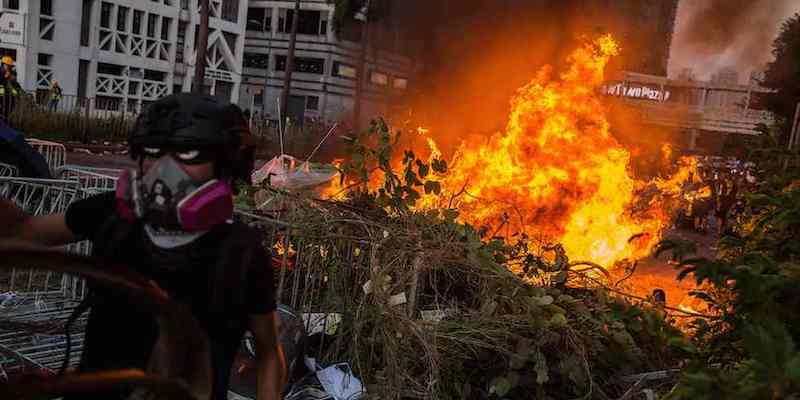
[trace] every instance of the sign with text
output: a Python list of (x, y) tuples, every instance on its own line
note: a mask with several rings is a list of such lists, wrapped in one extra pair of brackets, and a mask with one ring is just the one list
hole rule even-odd
[(652, 88), (645, 85), (633, 83), (612, 83), (605, 85), (602, 89), (602, 93), (606, 95), (642, 99), (658, 101), (662, 102), (669, 100), (671, 95), (670, 91), (656, 88)]
[(25, 20), (23, 15), (13, 13), (3, 12), (0, 15), (0, 44), (13, 44), (24, 45), (24, 24)]

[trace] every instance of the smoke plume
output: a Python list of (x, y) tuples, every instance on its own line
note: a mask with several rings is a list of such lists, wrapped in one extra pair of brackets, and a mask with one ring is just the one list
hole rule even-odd
[(730, 67), (740, 72), (740, 79), (754, 69), (760, 68), (771, 59), (771, 45), (779, 30), (781, 23), (794, 12), (800, 11), (800, 4), (795, 0), (681, 0), (678, 12), (678, 18), (670, 63), (670, 73), (675, 76), (684, 68), (692, 68), (696, 76), (701, 79), (706, 79), (712, 74), (722, 68)]

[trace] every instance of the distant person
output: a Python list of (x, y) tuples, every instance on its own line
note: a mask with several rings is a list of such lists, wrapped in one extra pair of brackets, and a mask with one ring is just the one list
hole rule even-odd
[(9, 56), (3, 56), (0, 60), (0, 99), (2, 99), (2, 104), (0, 104), (0, 111), (5, 122), (10, 125), (10, 117), (16, 105), (16, 97), (19, 95), (20, 89), (17, 79), (17, 74), (15, 68), (15, 62), (13, 58)]
[(63, 97), (63, 93), (58, 81), (53, 78), (49, 94), (49, 109), (51, 112), (55, 112), (59, 103)]

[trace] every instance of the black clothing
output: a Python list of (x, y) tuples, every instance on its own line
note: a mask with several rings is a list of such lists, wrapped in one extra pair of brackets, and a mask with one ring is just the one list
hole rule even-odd
[[(231, 366), (250, 316), (269, 313), (276, 309), (270, 260), (263, 249), (260, 235), (254, 230), (241, 223), (222, 224), (190, 243), (174, 249), (161, 249), (152, 244), (141, 223), (132, 224), (119, 218), (116, 212), (116, 201), (113, 191), (73, 203), (66, 212), (66, 222), (69, 229), (81, 239), (85, 238), (93, 240), (94, 255), (106, 259), (111, 263), (122, 264), (155, 281), (175, 300), (188, 305), (201, 326), (209, 334), (214, 372), (214, 400), (227, 399), (228, 380)], [(106, 289), (90, 286), (91, 307), (79, 371), (89, 371), (112, 368), (146, 368), (150, 352), (157, 336), (157, 328), (153, 317), (118, 295)], [(117, 399), (125, 396), (126, 392), (75, 397), (82, 399)], [(246, 260), (239, 257), (243, 253), (253, 254)]]

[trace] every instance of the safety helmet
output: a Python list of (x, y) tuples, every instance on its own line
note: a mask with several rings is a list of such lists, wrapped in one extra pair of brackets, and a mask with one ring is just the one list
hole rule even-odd
[(10, 56), (3, 56), (0, 60), (2, 63), (3, 64), (14, 66), (15, 64), (15, 63), (14, 59)]
[(144, 147), (153, 147), (171, 149), (201, 149), (213, 152), (218, 178), (229, 178), (233, 181), (240, 180), (249, 184), (254, 162), (254, 147), (251, 132), (240, 108), (236, 105), (221, 101), (212, 96), (186, 93), (179, 93), (166, 96), (148, 105), (138, 117), (129, 134), (129, 150), (133, 160), (141, 160)]

